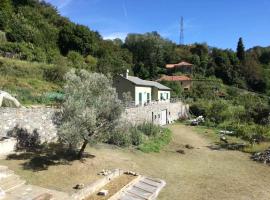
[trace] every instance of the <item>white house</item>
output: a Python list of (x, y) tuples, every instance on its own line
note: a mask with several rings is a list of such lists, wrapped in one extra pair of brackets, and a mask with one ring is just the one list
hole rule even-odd
[(133, 101), (134, 101), (135, 105), (145, 105), (152, 102), (170, 102), (170, 98), (171, 94), (170, 93), (171, 89), (157, 82), (144, 80), (134, 76), (129, 76), (129, 72), (128, 69), (125, 75), (126, 76), (120, 75), (115, 76), (113, 82), (113, 86), (115, 87), (119, 97), (119, 99), (123, 99), (123, 94), (128, 93), (130, 93), (131, 96)]

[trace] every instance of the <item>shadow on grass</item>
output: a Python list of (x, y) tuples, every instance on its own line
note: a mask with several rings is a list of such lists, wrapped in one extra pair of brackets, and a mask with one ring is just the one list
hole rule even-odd
[[(72, 161), (78, 160), (77, 152), (76, 151), (72, 151), (63, 147), (62, 145), (58, 144), (50, 144), (50, 145), (42, 147), (35, 151), (27, 152), (21, 152), (8, 155), (6, 159), (9, 160), (25, 160), (25, 162), (21, 164), (25, 170), (40, 171), (46, 170), (50, 167), (48, 166), (63, 165), (70, 165)], [(83, 158), (79, 161), (83, 162), (85, 158), (89, 158), (90, 159), (95, 157), (96, 156), (86, 153), (84, 153)]]

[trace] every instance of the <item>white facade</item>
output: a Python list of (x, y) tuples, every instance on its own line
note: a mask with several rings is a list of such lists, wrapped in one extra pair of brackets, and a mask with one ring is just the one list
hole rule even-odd
[(170, 102), (170, 91), (166, 91), (158, 90), (158, 101), (161, 102)]
[(135, 105), (143, 105), (147, 103), (150, 103), (152, 98), (151, 95), (152, 88), (150, 87), (146, 87), (136, 86), (135, 89)]

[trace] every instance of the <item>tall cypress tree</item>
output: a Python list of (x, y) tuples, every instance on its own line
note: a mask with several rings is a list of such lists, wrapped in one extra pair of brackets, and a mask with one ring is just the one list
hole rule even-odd
[(237, 49), (237, 57), (238, 57), (240, 61), (244, 61), (245, 59), (245, 47), (244, 46), (242, 37), (240, 37), (238, 42)]

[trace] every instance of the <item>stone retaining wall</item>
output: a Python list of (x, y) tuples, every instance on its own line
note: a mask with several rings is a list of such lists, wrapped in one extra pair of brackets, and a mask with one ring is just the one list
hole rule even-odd
[(36, 130), (38, 132), (43, 142), (48, 141), (52, 141), (56, 140), (57, 136), (57, 131), (56, 127), (53, 122), (53, 118), (55, 110), (54, 108), (48, 108), (42, 107), (40, 108), (0, 108), (0, 137), (6, 136), (10, 131), (14, 130), (15, 127), (25, 129), (28, 131), (26, 132), (32, 133)]
[[(7, 135), (8, 132), (12, 131), (15, 127), (19, 128), (26, 129), (28, 133), (38, 132), (43, 142), (45, 141), (49, 142), (57, 139), (57, 130), (56, 126), (53, 121), (56, 109), (52, 108), (39, 107), (37, 108), (0, 108), (0, 138)], [(122, 118), (134, 124), (142, 123), (146, 121), (151, 122), (158, 124), (160, 123), (160, 118), (162, 110), (167, 110), (167, 122), (170, 123), (180, 118), (184, 118), (188, 116), (188, 106), (180, 102), (176, 103), (166, 103), (149, 105), (149, 106), (130, 108), (126, 109), (122, 116)]]
[(130, 108), (126, 109), (122, 117), (133, 124), (139, 124), (147, 121), (148, 122), (153, 122), (156, 124), (160, 124), (161, 114), (162, 111), (166, 110), (167, 114), (167, 123), (171, 123), (179, 119), (183, 118), (187, 118), (189, 114), (189, 106), (181, 102), (178, 102), (174, 103), (164, 103), (154, 104), (146, 106)]

